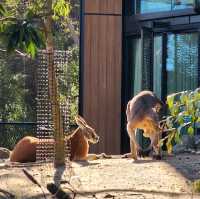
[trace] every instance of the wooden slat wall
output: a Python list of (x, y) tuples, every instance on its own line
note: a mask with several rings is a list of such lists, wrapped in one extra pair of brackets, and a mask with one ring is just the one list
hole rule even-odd
[[(121, 0), (86, 0), (85, 3), (84, 28), (83, 57), (84, 55), (83, 72), (83, 116), (96, 130), (100, 136), (100, 140), (99, 144), (92, 146), (92, 152), (98, 152), (96, 153), (104, 152), (112, 154), (119, 154), (120, 152), (121, 132), (120, 134), (121, 122), (121, 65), (122, 43), (122, 16), (112, 15), (112, 4), (114, 14), (121, 14), (121, 8), (122, 4)], [(95, 15), (87, 14), (89, 11)], [(97, 14), (101, 12), (101, 16)], [(107, 15), (102, 15), (104, 12)]]
[(112, 14), (110, 15), (116, 14), (120, 14), (121, 16), (122, 10), (122, 0), (85, 0), (85, 13), (95, 13)]

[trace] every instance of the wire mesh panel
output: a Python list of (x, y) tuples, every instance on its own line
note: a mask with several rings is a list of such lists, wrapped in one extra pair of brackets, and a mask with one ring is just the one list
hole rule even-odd
[[(70, 130), (70, 125), (71, 117), (70, 119), (71, 95), (71, 71), (69, 65), (67, 64), (68, 62), (68, 51), (66, 51), (56, 50), (54, 53), (54, 64), (56, 68), (56, 73), (59, 97), (60, 104), (60, 108), (63, 122), (63, 126), (65, 134), (67, 134)], [(70, 141), (65, 141), (65, 158), (68, 160), (70, 156)]]
[(142, 90), (146, 89), (151, 90), (152, 90), (153, 84), (153, 32), (148, 28), (142, 28), (141, 37), (142, 35)]
[[(144, 27), (143, 27), (141, 31), (141, 39), (142, 51), (141, 56), (142, 62), (142, 76), (141, 81), (142, 81), (141, 85), (141, 89), (144, 90), (153, 90), (153, 44), (154, 40), (153, 37), (153, 33), (151, 29)], [(148, 147), (150, 142), (148, 138), (146, 138), (143, 136), (139, 136), (139, 141), (140, 145), (144, 148)], [(138, 130), (139, 132), (143, 130)]]
[[(53, 91), (57, 91), (55, 95), (58, 99), (54, 100), (59, 102), (59, 104), (52, 103), (52, 96), (49, 91), (51, 87), (54, 82), (49, 82), (49, 70), (48, 65), (50, 54), (43, 50), (38, 52), (37, 63), (37, 94), (36, 121), (34, 120), (37, 124), (36, 131), (37, 136), (39, 139), (39, 143), (37, 147), (36, 159), (40, 161), (45, 160), (49, 160), (53, 161), (55, 157), (55, 128), (59, 133), (58, 129), (63, 129), (64, 133), (69, 132), (70, 122), (70, 115), (71, 93), (71, 88), (70, 69), (67, 65), (68, 59), (68, 55), (67, 51), (54, 51), (53, 60), (53, 66), (55, 67), (56, 77), (56, 83), (54, 87), (57, 88)], [(21, 18), (21, 14), (25, 12), (27, 7), (31, 4), (32, 1), (26, 0), (21, 0), (18, 4), (18, 8), (16, 12), (17, 17)], [(69, 141), (66, 141), (65, 146), (65, 158), (69, 160), (70, 152), (70, 145)], [(59, 128), (55, 127), (55, 117), (60, 118), (62, 125), (59, 126)], [(55, 116), (55, 106), (58, 106), (59, 117)], [(54, 75), (52, 72), (52, 78)], [(24, 118), (19, 118), (22, 120)], [(25, 64), (24, 67), (25, 70)], [(62, 135), (62, 133), (59, 134)]]
[[(53, 161), (55, 156), (55, 147), (54, 132), (53, 117), (52, 106), (55, 105), (51, 103), (49, 93), (49, 84), (53, 82), (48, 82), (48, 53), (45, 51), (40, 51), (38, 57), (37, 90), (37, 137), (40, 139), (37, 149), (36, 159), (39, 161), (44, 161), (48, 160)], [(70, 88), (70, 77), (69, 72), (67, 66), (67, 51), (54, 51), (54, 65), (56, 73), (56, 83), (58, 87), (58, 99), (60, 103), (59, 107), (61, 114), (61, 119), (63, 123), (64, 132), (69, 132), (70, 120), (70, 103), (71, 99)], [(65, 141), (65, 157), (68, 161), (70, 154), (69, 141)]]
[(18, 122), (0, 122), (0, 146), (3, 147), (7, 148), (11, 150), (13, 149), (15, 145), (22, 137), (27, 136), (35, 136), (36, 132), (36, 123), (30, 122), (22, 123)]
[(39, 160), (43, 160), (51, 158), (53, 158), (54, 152), (54, 148), (53, 144), (48, 143), (47, 144), (48, 140), (52, 140), (53, 143), (53, 133), (52, 114), (51, 105), (49, 100), (48, 81), (48, 75), (47, 60), (46, 55), (42, 50), (38, 55), (38, 59), (37, 78), (37, 129), (37, 136), (41, 142), (38, 144), (37, 148), (36, 159)]
[(35, 90), (34, 81), (35, 75), (34, 71), (35, 67), (34, 62), (30, 60), (18, 53), (14, 53), (9, 56), (5, 50), (0, 50), (0, 146), (12, 149), (19, 140), (25, 136), (30, 135), (34, 137), (36, 133), (35, 100)]

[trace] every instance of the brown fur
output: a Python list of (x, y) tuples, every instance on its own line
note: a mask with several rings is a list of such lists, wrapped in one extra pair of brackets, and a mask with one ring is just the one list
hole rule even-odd
[(73, 160), (86, 160), (88, 155), (89, 149), (89, 144), (87, 140), (84, 136), (82, 132), (81, 133), (81, 129), (78, 129), (74, 136), (71, 139), (71, 154), (70, 159)]
[[(71, 152), (70, 159), (73, 160), (87, 160), (88, 156), (89, 148), (89, 142), (93, 143), (97, 143), (99, 139), (99, 137), (96, 133), (94, 129), (89, 126), (81, 116), (78, 116), (75, 118), (77, 123), (79, 126), (76, 130), (72, 130), (66, 137), (66, 140), (71, 140)], [(27, 137), (22, 138), (16, 145), (11, 153), (10, 157), (10, 161), (15, 162), (22, 162), (20, 163), (29, 162), (35, 162), (36, 160), (36, 148), (40, 141), (41, 142), (47, 142), (47, 141), (48, 140), (40, 140), (37, 138), (29, 136), (25, 136)], [(48, 142), (49, 144), (53, 144), (54, 140), (52, 139), (51, 138)], [(98, 157), (94, 155), (92, 155), (92, 159), (98, 159)]]
[[(35, 162), (36, 160), (36, 148), (39, 143), (39, 139), (34, 137), (29, 136), (25, 136), (27, 137), (22, 138), (16, 145), (11, 153), (10, 157), (10, 161), (15, 162), (19, 162), (23, 163), (28, 162)], [(87, 157), (89, 150), (89, 144), (87, 140), (85, 138), (80, 129), (79, 129), (75, 135), (71, 138), (71, 154), (70, 159), (73, 160), (85, 160)], [(49, 144), (53, 144), (53, 140), (49, 140)]]
[(162, 107), (163, 103), (150, 91), (142, 91), (128, 102), (126, 113), (127, 117), (127, 129), (130, 139), (130, 144), (131, 152), (130, 157), (131, 157), (136, 160), (138, 155), (142, 150), (141, 148), (136, 141), (136, 137), (135, 132), (136, 128), (143, 129), (145, 137), (149, 137), (151, 139), (151, 143), (149, 147), (149, 149), (153, 147), (153, 148), (158, 155), (160, 152), (158, 145), (159, 137), (160, 137), (159, 118), (158, 112), (161, 107)]
[(12, 162), (22, 162), (20, 163), (28, 162), (32, 162), (36, 161), (36, 147), (39, 142), (39, 139), (34, 137), (29, 136), (25, 136), (27, 137), (22, 138), (15, 146), (12, 152), (11, 151), (10, 160)]

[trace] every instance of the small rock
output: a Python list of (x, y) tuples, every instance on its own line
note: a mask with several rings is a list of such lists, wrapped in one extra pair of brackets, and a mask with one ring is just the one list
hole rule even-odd
[(184, 145), (178, 144), (174, 146), (173, 149), (173, 153), (175, 154), (184, 153), (186, 148), (186, 146)]
[(0, 147), (0, 159), (8, 159), (10, 156), (10, 150), (9, 149)]
[(106, 194), (108, 195), (104, 196), (104, 198), (115, 198), (115, 196), (110, 194)]

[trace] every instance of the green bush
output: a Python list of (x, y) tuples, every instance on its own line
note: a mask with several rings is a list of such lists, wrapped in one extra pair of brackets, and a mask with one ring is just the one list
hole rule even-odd
[(200, 180), (195, 180), (193, 183), (193, 188), (194, 192), (200, 193)]
[(185, 91), (177, 93), (174, 93), (168, 96), (167, 97), (167, 103), (169, 112), (167, 117), (166, 120), (166, 126), (168, 133), (166, 137), (161, 140), (161, 145), (163, 144), (164, 140), (167, 140), (167, 144), (166, 142), (168, 153), (172, 153), (173, 144), (181, 143), (183, 134), (187, 133), (189, 136), (193, 136), (195, 132), (196, 129), (200, 127), (200, 90), (199, 88), (194, 91)]

